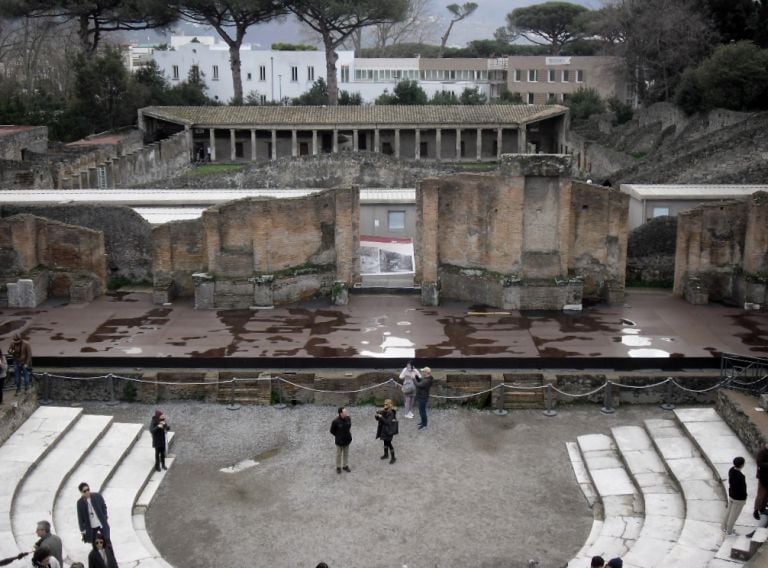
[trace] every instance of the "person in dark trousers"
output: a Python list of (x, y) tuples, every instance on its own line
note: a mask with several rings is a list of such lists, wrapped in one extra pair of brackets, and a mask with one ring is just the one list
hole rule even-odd
[(758, 480), (757, 492), (754, 505), (753, 517), (757, 520), (760, 520), (760, 516), (768, 504), (768, 445), (764, 445), (758, 452), (756, 456), (757, 469), (756, 476)]
[(81, 494), (81, 498), (77, 502), (77, 512), (79, 528), (81, 533), (83, 542), (92, 543), (97, 532), (102, 534), (108, 542), (110, 539), (110, 529), (108, 521), (107, 507), (103, 498), (99, 493), (91, 492), (88, 484), (84, 482), (79, 484), (78, 488)]
[(381, 457), (382, 460), (389, 458), (391, 453), (391, 457), (389, 463), (392, 464), (396, 462), (395, 451), (392, 442), (393, 437), (398, 434), (398, 424), (396, 414), (392, 400), (385, 400), (383, 410), (377, 412), (375, 418), (378, 423), (376, 438), (382, 440), (384, 444), (384, 453)]
[(722, 523), (722, 530), (728, 535), (735, 535), (734, 526), (746, 502), (747, 496), (746, 478), (741, 471), (745, 464), (745, 459), (742, 457), (736, 457), (733, 461), (733, 466), (729, 471), (729, 487), (728, 491), (729, 499), (726, 515)]
[(427, 405), (428, 403), (430, 390), (433, 383), (433, 379), (430, 367), (425, 367), (420, 370), (421, 376), (414, 377), (414, 381), (416, 386), (416, 394), (415, 396), (419, 411), (420, 417), (420, 423), (417, 429), (422, 429), (427, 428), (428, 423), (427, 412)]
[(335, 438), (336, 450), (336, 465), (337, 473), (340, 474), (343, 470), (347, 472), (351, 471), (348, 465), (348, 459), (349, 447), (352, 441), (351, 428), (351, 419), (345, 407), (338, 407), (338, 416), (333, 421), (331, 425), (330, 432)]
[(9, 350), (9, 354), (13, 357), (16, 381), (16, 395), (20, 393), (21, 387), (23, 382), (25, 388), (25, 392), (29, 390), (31, 382), (32, 351), (29, 342), (25, 340), (17, 333), (13, 337)]
[(161, 410), (156, 410), (151, 420), (149, 429), (152, 436), (152, 444), (155, 451), (155, 471), (167, 470), (165, 462), (167, 443), (167, 438), (166, 433), (171, 430), (167, 423), (165, 415)]
[(110, 544), (101, 533), (96, 533), (93, 542), (93, 548), (89, 554), (88, 559), (88, 564), (89, 568), (119, 568), (112, 548)]

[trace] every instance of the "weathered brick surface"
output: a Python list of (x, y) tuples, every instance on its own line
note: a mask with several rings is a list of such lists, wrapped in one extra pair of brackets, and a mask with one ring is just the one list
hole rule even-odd
[(768, 278), (768, 193), (759, 192), (752, 195), (747, 201), (747, 228), (745, 238), (743, 271), (754, 275), (763, 273)]

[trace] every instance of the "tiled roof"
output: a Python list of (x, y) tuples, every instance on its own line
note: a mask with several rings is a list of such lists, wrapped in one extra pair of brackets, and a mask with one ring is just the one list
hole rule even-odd
[(622, 192), (630, 195), (636, 199), (675, 199), (679, 200), (728, 199), (750, 195), (758, 191), (768, 191), (768, 185), (730, 184), (668, 184), (664, 185), (658, 184), (621, 184), (620, 188)]
[(533, 122), (564, 114), (568, 108), (558, 105), (382, 105), (376, 106), (160, 106), (141, 108), (144, 115), (179, 124), (203, 127), (209, 126), (310, 125), (325, 126), (346, 125), (511, 125)]

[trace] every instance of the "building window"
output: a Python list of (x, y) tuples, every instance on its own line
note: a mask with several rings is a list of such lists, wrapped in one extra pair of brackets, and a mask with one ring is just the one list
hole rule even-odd
[(534, 105), (534, 93), (528, 93), (527, 96), (527, 103), (532, 105), (533, 103)]
[(547, 98), (547, 104), (554, 104), (558, 102), (557, 97), (555, 93), (548, 93)]
[(349, 79), (350, 75), (349, 66), (347, 65), (342, 65), (341, 68), (341, 82), (344, 83), (349, 83)]
[(298, 82), (298, 66), (292, 66), (291, 69), (291, 81), (294, 82)]
[(569, 70), (562, 70), (562, 82), (568, 82), (570, 81)]
[(313, 66), (308, 66), (307, 69), (307, 81), (314, 82), (315, 78), (315, 71)]
[(653, 207), (652, 210), (652, 217), (654, 218), (664, 216), (669, 216), (669, 207)]
[(405, 230), (405, 211), (388, 211), (388, 230)]
[(219, 80), (219, 69), (218, 65), (213, 65), (213, 80)]
[(259, 68), (259, 81), (266, 81), (266, 66), (262, 64)]
[(528, 72), (528, 82), (537, 82), (538, 80), (538, 70), (534, 69), (529, 69)]
[(252, 75), (249, 71), (247, 74), (247, 81), (251, 81), (252, 79)]
[(173, 65), (172, 68), (172, 76), (173, 80), (179, 80), (179, 66), (177, 65)]
[(522, 70), (518, 69), (514, 69), (513, 81), (516, 82), (520, 82), (522, 79)]
[(553, 83), (551, 82), (555, 82), (556, 78), (556, 70), (552, 69), (551, 69), (549, 70), (548, 71), (548, 82)]
[(577, 70), (576, 73), (576, 81), (577, 83), (581, 83), (584, 82), (584, 71), (582, 70)]
[(261, 104), (266, 104), (267, 100), (267, 99), (266, 95), (262, 95), (264, 94), (260, 95), (259, 94), (259, 99)]

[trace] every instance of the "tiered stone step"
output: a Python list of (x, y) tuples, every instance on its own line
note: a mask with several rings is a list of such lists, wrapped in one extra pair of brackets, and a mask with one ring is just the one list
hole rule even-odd
[(721, 525), (726, 505), (725, 497), (719, 481), (715, 479), (713, 472), (701, 454), (679, 425), (674, 420), (654, 419), (645, 421), (645, 426), (656, 448), (680, 487), (686, 504), (686, 513), (683, 528), (677, 541), (663, 562), (662, 566), (693, 566), (706, 567), (714, 558), (723, 542), (723, 535)]
[[(749, 450), (743, 445), (738, 437), (713, 408), (675, 409), (675, 415), (690, 438), (701, 452), (704, 458), (717, 475), (718, 479), (722, 485), (724, 495), (727, 496), (728, 480), (728, 472), (732, 465), (733, 458), (740, 456), (745, 457), (745, 465), (743, 469), (747, 484), (748, 501), (736, 522), (735, 530), (739, 536), (726, 538), (714, 558), (720, 562), (710, 564), (711, 568), (742, 565), (744, 560), (748, 559), (762, 543), (765, 531), (756, 532), (754, 544), (744, 535), (755, 530), (755, 522), (752, 516), (753, 500), (757, 490), (757, 481), (755, 476), (756, 464)], [(736, 549), (740, 559), (732, 558), (732, 549)]]
[(584, 556), (574, 559), (568, 564), (568, 568), (579, 568), (589, 565), (589, 559), (594, 555), (599, 555), (605, 558), (625, 556), (638, 539), (642, 530), (644, 510), (642, 500), (622, 463), (616, 446), (610, 437), (602, 434), (592, 434), (578, 437), (578, 444), (591, 479), (602, 502), (604, 511), (604, 522), (597, 537), (589, 547), (580, 551)]
[(541, 388), (544, 384), (543, 377), (539, 372), (529, 375), (513, 374), (515, 375), (505, 374), (504, 379), (505, 384), (517, 387), (522, 387), (526, 389), (536, 388), (533, 390), (523, 390), (516, 388), (504, 388), (504, 408), (508, 410), (532, 408), (544, 408), (545, 404), (545, 389)]
[(96, 415), (81, 415), (69, 430), (61, 436), (53, 448), (38, 463), (34, 470), (18, 485), (11, 514), (13, 531), (18, 548), (23, 550), (28, 548), (30, 540), (34, 538), (36, 523), (41, 520), (47, 520), (53, 524), (53, 510), (58, 491), (69, 474), (80, 462), (90, 449), (95, 444), (112, 422), (112, 417)]
[[(80, 416), (82, 409), (55, 407), (41, 407), (16, 430), (0, 448), (0, 559), (13, 556), (24, 550), (30, 550), (28, 545), (19, 548), (13, 533), (12, 511), (14, 498), (17, 488), (28, 474), (55, 445), (58, 439), (68, 431)], [(30, 560), (26, 559), (10, 565), (28, 566)], [(29, 541), (34, 541), (34, 524), (30, 529)]]
[(652, 568), (665, 566), (662, 561), (672, 550), (680, 536), (683, 529), (685, 514), (685, 505), (682, 495), (669, 475), (663, 461), (654, 448), (651, 439), (643, 428), (636, 426), (613, 427), (612, 435), (630, 474), (635, 483), (640, 489), (644, 501), (645, 513), (643, 527), (637, 540), (623, 559), (625, 568)]
[[(55, 502), (53, 513), (54, 531), (62, 540), (64, 551), (64, 559), (67, 564), (76, 561), (84, 562), (91, 549), (90, 545), (82, 542), (77, 520), (76, 503), (80, 496), (77, 487), (80, 482), (87, 482), (93, 492), (101, 492), (107, 481), (111, 477), (139, 436), (143, 428), (141, 424), (125, 423), (113, 423), (101, 438), (84, 457), (78, 466), (69, 476), (61, 487)], [(110, 516), (112, 510), (108, 509)]]
[(220, 404), (228, 404), (232, 402), (243, 405), (269, 405), (271, 402), (271, 393), (268, 381), (259, 380), (253, 379), (254, 380), (240, 379), (234, 383), (234, 387), (230, 384), (226, 384), (221, 386), (218, 391), (217, 400)]
[(593, 485), (577, 443), (575, 442), (566, 442), (566, 446), (577, 481), (587, 501), (589, 507), (593, 509), (593, 524), (590, 532), (583, 546), (576, 555), (574, 559), (581, 559), (586, 558), (589, 551), (601, 532), (604, 522), (604, 512), (596, 490)]

